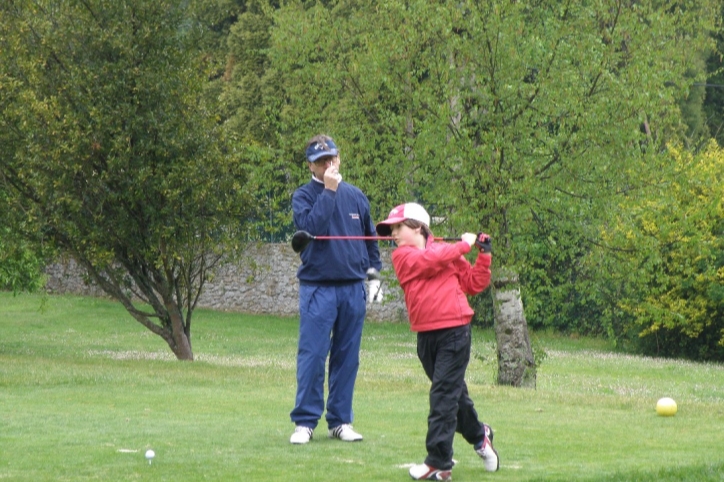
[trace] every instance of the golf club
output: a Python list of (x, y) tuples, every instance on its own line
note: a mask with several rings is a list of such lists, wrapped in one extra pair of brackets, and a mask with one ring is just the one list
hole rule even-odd
[[(316, 240), (364, 240), (389, 241), (394, 239), (390, 236), (322, 236), (324, 235), (316, 236), (304, 231), (298, 231), (293, 234), (291, 242), (292, 248), (296, 253), (303, 251), (310, 242)], [(458, 241), (462, 238), (446, 237), (434, 237), (433, 239), (437, 241)]]

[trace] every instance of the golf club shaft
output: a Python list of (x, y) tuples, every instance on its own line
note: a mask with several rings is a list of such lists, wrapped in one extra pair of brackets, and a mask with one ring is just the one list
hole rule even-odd
[(312, 239), (317, 240), (375, 240), (379, 241), (386, 240), (390, 240), (394, 239), (390, 236), (313, 236)]
[[(305, 231), (296, 231), (292, 237), (291, 244), (294, 251), (298, 253), (304, 250), (309, 243), (314, 240), (360, 240), (383, 241), (393, 241), (394, 238), (390, 236), (364, 236), (360, 235), (352, 236), (331, 236), (325, 235), (315, 236)], [(435, 237), (434, 240), (441, 241), (460, 241), (461, 238), (451, 238)]]
[[(317, 240), (366, 240), (385, 241), (389, 241), (395, 239), (390, 236), (312, 236), (312, 239)], [(444, 237), (434, 237), (433, 239), (437, 241), (460, 241), (462, 238)]]

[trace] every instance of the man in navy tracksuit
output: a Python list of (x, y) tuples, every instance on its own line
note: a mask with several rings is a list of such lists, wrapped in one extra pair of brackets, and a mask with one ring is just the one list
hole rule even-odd
[[(329, 437), (347, 441), (361, 441), (363, 436), (353, 430), (351, 424), (353, 420), (352, 399), (359, 363), (359, 352), (366, 307), (365, 279), (375, 277), (381, 268), (378, 243), (371, 240), (315, 240), (300, 253), (302, 263), (297, 274), (299, 281), (300, 325), (297, 359), (297, 389), (295, 406), (290, 415), (296, 427), (289, 441), (294, 444), (304, 444), (310, 441), (324, 410), (325, 362), (329, 354), (329, 391), (326, 407), (326, 416)], [(310, 182), (298, 188), (293, 195), (292, 204), (295, 227), (316, 236), (376, 236), (376, 230), (371, 218), (369, 201), (359, 188), (342, 181), (339, 171), (340, 159), (338, 149), (329, 136), (317, 135), (307, 143), (306, 154), (312, 178)]]

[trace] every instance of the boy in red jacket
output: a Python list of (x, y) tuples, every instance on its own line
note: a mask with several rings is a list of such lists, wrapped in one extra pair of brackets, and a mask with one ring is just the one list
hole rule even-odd
[[(414, 480), (450, 480), (453, 464), (453, 441), (456, 430), (474, 447), (476, 452), (482, 458), (486, 471), (497, 471), (499, 467), (498, 455), (492, 445), (493, 433), (489, 426), (480, 422), (464, 379), (471, 352), (471, 336), (470, 323), (474, 313), (467, 301), (466, 294), (473, 295), (484, 291), (490, 284), (491, 244), (489, 235), (464, 233), (460, 241), (453, 244), (435, 243), (429, 227), (430, 217), (423, 207), (415, 203), (407, 203), (394, 208), (386, 220), (376, 224), (376, 232), (382, 236), (392, 236), (397, 246), (392, 255), (392, 263), (404, 294), (412, 331), (417, 332), (417, 348), (419, 360), (432, 383), (430, 390), (430, 407), (426, 445), (428, 454), (423, 464), (413, 466), (409, 472)], [(473, 267), (463, 256), (471, 250), (473, 244), (481, 250)]]

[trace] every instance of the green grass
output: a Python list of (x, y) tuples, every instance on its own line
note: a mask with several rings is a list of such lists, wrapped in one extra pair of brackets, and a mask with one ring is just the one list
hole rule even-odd
[[(271, 481), (409, 480), (407, 466), (424, 460), (428, 385), (415, 354), (415, 338), (406, 325), (368, 323), (365, 328), (362, 357), (355, 398), (355, 427), (366, 437), (362, 443), (349, 444), (327, 439), (323, 420), (312, 443), (294, 447), (287, 442), (293, 428), (288, 415), (294, 402), (297, 319), (197, 311), (193, 331), (195, 363), (176, 362), (164, 342), (140, 326), (115, 303), (95, 298), (49, 297), (0, 293), (0, 481), (225, 481), (248, 480)], [(548, 353), (539, 371), (537, 391), (494, 386), (493, 333), (476, 329), (472, 348), (476, 355), (468, 370), (468, 386), (481, 418), (495, 428), (495, 444), (501, 456), (501, 470), (494, 474), (484, 472), (481, 462), (461, 437), (456, 437), (454, 481), (724, 481), (724, 366), (614, 354), (604, 341), (537, 333), (536, 344)], [(657, 398), (670, 395), (680, 404), (676, 417), (658, 417), (654, 409)], [(150, 447), (158, 454), (150, 467), (142, 454)]]

